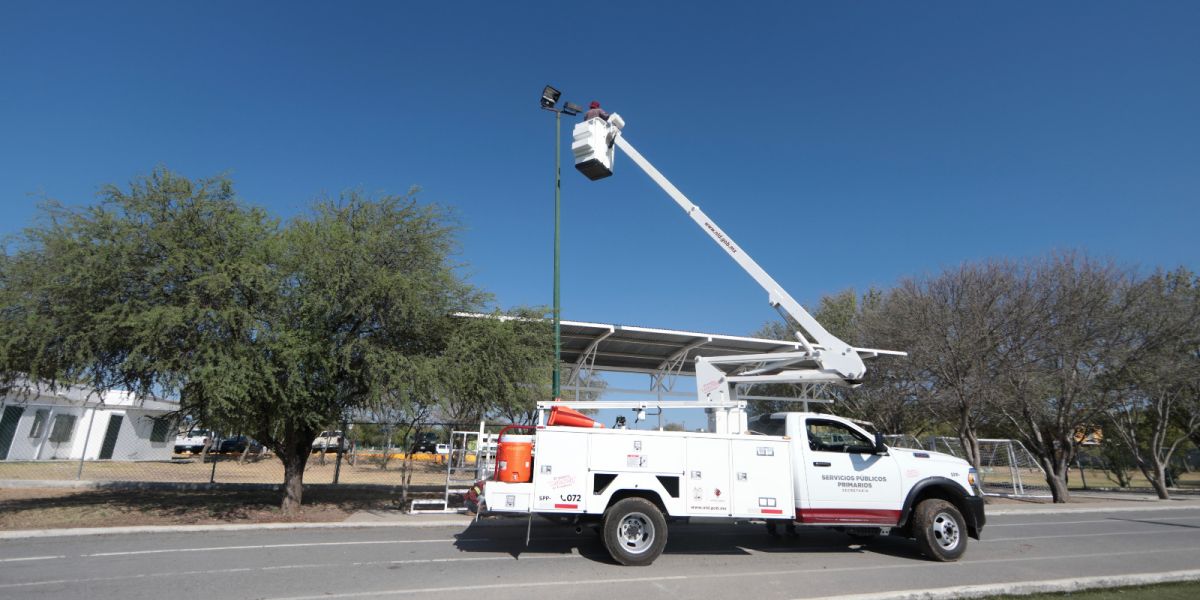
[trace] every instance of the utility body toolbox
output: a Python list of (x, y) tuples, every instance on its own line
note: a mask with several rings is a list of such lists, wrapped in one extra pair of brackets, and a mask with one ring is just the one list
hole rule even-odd
[(485, 499), (488, 510), (499, 512), (533, 512), (602, 515), (608, 508), (614, 495), (640, 491), (662, 503), (670, 517), (791, 518), (795, 517), (791, 458), (786, 438), (781, 437), (654, 431), (547, 427), (536, 432), (533, 482), (528, 483), (486, 482)]

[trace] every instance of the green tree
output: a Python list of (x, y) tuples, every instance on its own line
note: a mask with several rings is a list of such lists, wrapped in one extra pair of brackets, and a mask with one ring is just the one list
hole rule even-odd
[(45, 224), (27, 230), (17, 252), (5, 259), (0, 280), (0, 372), (9, 385), (22, 378), (52, 386), (80, 380), (100, 389), (119, 387), (140, 393), (156, 392), (180, 397), (182, 411), (216, 428), (246, 432), (273, 450), (285, 467), (283, 509), (294, 510), (302, 501), (303, 475), (312, 442), (322, 429), (361, 408), (385, 402), (425, 401), (437, 395), (457, 311), (477, 310), (486, 297), (460, 279), (453, 261), (455, 225), (445, 208), (416, 202), (414, 193), (370, 199), (356, 193), (317, 203), (312, 212), (282, 227), (260, 210), (241, 205), (226, 177), (193, 182), (161, 168), (124, 190), (109, 186), (99, 205), (81, 210), (48, 207)]
[(553, 364), (553, 341), (551, 324), (540, 316), (545, 310), (526, 308), (486, 315), (464, 316), (457, 319), (449, 336), (441, 367), (443, 383), (439, 391), (445, 415), (454, 422), (473, 423), (490, 416), (497, 416), (512, 422), (530, 422), (536, 413), (536, 400), (550, 397), (550, 375)]

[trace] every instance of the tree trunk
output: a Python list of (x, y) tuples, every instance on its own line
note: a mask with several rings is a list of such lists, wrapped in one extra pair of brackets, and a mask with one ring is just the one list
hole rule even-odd
[(284, 496), (281, 506), (282, 511), (289, 515), (295, 514), (301, 508), (303, 489), (303, 476), (308, 456), (308, 452), (297, 452), (295, 446), (287, 448), (286, 453), (281, 453), (280, 457), (284, 466)]
[(982, 472), (981, 465), (978, 437), (971, 423), (967, 409), (963, 408), (959, 415), (958, 436), (967, 460), (978, 472)]
[(1154, 466), (1154, 476), (1150, 482), (1154, 489), (1160, 500), (1168, 500), (1170, 497), (1167, 487), (1166, 467), (1165, 463), (1156, 459)]
[(303, 474), (311, 453), (311, 445), (315, 437), (315, 432), (304, 429), (297, 431), (290, 423), (286, 428), (284, 437), (277, 450), (278, 455), (284, 466), (284, 496), (281, 506), (282, 511), (286, 514), (293, 515), (300, 509), (303, 495)]
[(1070, 501), (1070, 493), (1066, 482), (1065, 475), (1069, 468), (1069, 464), (1058, 460), (1048, 460), (1044, 457), (1039, 459), (1045, 471), (1045, 475), (1047, 483), (1050, 488), (1054, 503), (1065, 503)]

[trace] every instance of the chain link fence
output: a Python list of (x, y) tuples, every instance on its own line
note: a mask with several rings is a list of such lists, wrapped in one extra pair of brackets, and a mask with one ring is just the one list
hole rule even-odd
[[(281, 484), (284, 476), (282, 463), (270, 451), (246, 436), (215, 432), (196, 427), (181, 430), (160, 412), (128, 406), (5, 403), (0, 411), (0, 480), (73, 480), (97, 482), (206, 484), (210, 483)], [(305, 483), (401, 487), (444, 487), (450, 470), (446, 460), (456, 451), (463, 461), (474, 461), (474, 448), (450, 448), (452, 430), (475, 431), (479, 426), (435, 422), (417, 427), (402, 423), (348, 422), (324, 431), (314, 442), (304, 476)], [(980, 440), (982, 480), (988, 493), (1024, 496), (1049, 496), (1043, 473), (1031, 453), (1016, 440)], [(1070, 486), (1077, 489), (1148, 488), (1128, 450), (1107, 441), (1102, 445), (1080, 447)], [(1200, 491), (1200, 451), (1191, 449), (1176, 453), (1168, 473), (1170, 487)], [(955, 437), (886, 436), (888, 445), (936, 451), (966, 457)]]

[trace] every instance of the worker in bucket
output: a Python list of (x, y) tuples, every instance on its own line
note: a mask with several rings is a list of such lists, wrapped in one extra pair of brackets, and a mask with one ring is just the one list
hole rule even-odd
[(606, 121), (609, 119), (609, 113), (601, 109), (601, 104), (597, 101), (591, 101), (589, 110), (585, 114), (585, 121), (595, 118), (600, 118)]

